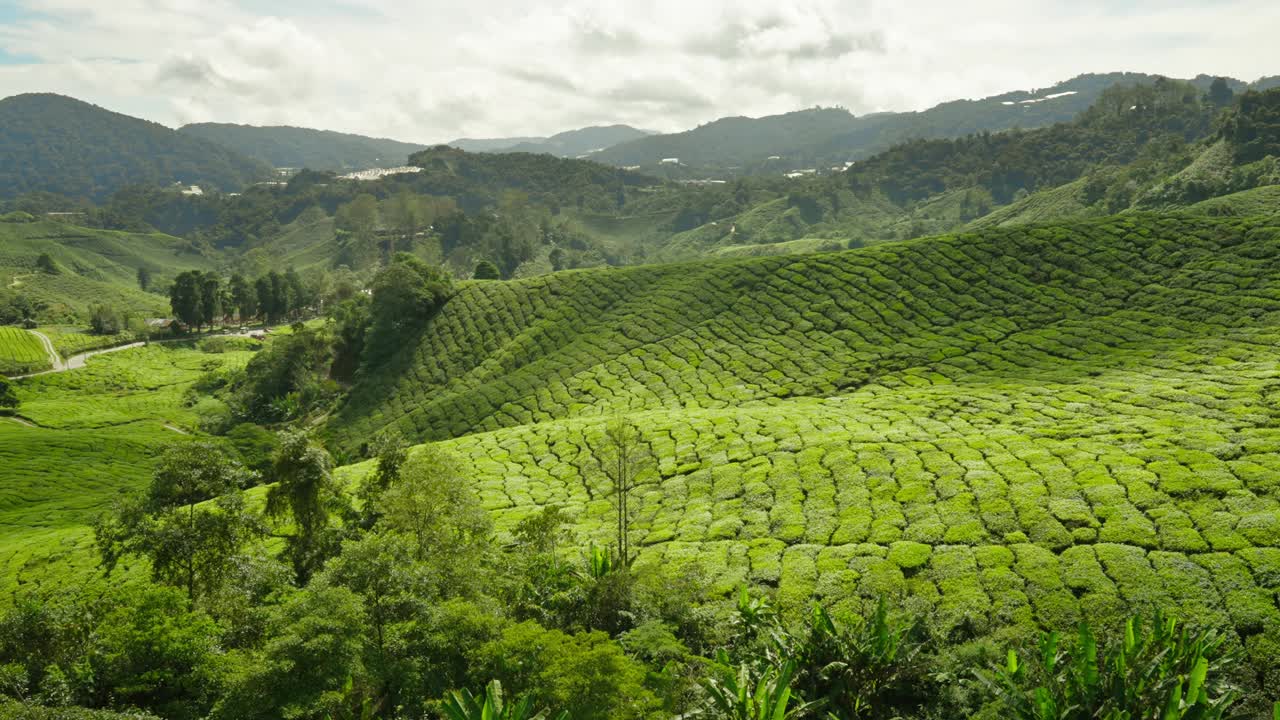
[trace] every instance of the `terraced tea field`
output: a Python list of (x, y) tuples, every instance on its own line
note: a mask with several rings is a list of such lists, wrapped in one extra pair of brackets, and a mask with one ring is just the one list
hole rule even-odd
[(400, 359), (358, 386), (326, 432), (351, 450), (387, 426), (419, 440), (438, 440), (470, 460), (479, 488), (504, 529), (540, 505), (558, 503), (576, 515), (584, 539), (608, 540), (610, 510), (592, 461), (605, 421), (622, 414), (640, 426), (658, 462), (646, 476), (637, 524), (645, 562), (701, 563), (725, 592), (746, 580), (774, 586), (785, 607), (800, 609), (813, 598), (844, 605), (884, 593), (934, 613), (940, 631), (956, 638), (1024, 633), (1038, 626), (1064, 628), (1083, 616), (1105, 623), (1129, 611), (1157, 606), (1229, 628), (1273, 687), (1280, 684), (1280, 228), (1273, 220), (1134, 215), (1058, 227), (1002, 229), (831, 254), (573, 272), (516, 282), (466, 284)]
[(38, 376), (14, 383), (22, 402), (18, 419), (0, 417), (0, 594), (6, 599), (21, 585), (85, 581), (95, 564), (88, 524), (124, 488), (134, 489), (147, 481), (156, 447), (185, 437), (180, 431), (195, 428), (196, 419), (192, 410), (183, 406), (182, 396), (187, 387), (209, 369), (227, 364), (243, 365), (253, 353), (245, 352), (208, 354), (172, 345), (154, 345), (92, 358), (84, 368), (70, 372)]
[(19, 375), (49, 368), (49, 356), (44, 346), (38, 337), (24, 329), (7, 326), (0, 326), (0, 375)]

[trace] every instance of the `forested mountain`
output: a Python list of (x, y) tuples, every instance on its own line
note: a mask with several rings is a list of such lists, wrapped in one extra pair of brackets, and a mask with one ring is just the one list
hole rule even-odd
[(384, 138), (373, 138), (360, 135), (286, 126), (264, 127), (215, 123), (200, 123), (183, 126), (178, 132), (211, 141), (279, 168), (308, 168), (316, 170), (347, 171), (404, 165), (410, 154), (425, 149), (426, 145), (412, 144)]
[(1112, 87), (1074, 121), (1034, 130), (976, 134), (956, 139), (917, 140), (897, 145), (840, 173), (794, 181), (763, 195), (738, 182), (700, 189), (685, 196), (672, 235), (657, 255), (673, 258), (808, 239), (828, 239), (864, 243), (950, 231), (972, 222), (975, 226), (1103, 215), (1129, 210), (1186, 206), (1214, 197), (1280, 182), (1275, 165), (1273, 106), (1280, 101), (1280, 91), (1248, 92), (1234, 99), (1229, 88), (1223, 93), (1203, 92), (1193, 83), (1159, 80), (1151, 84)]
[(503, 149), (502, 152), (519, 152), (546, 153), (569, 158), (586, 156), (616, 145), (650, 135), (651, 133), (625, 125), (612, 125), (589, 127), (560, 133), (540, 142), (525, 142)]
[[(1104, 74), (1085, 74), (1041, 90), (1011, 92), (978, 100), (956, 100), (919, 112), (885, 113), (855, 116), (842, 109), (816, 109), (760, 118), (724, 118), (683, 133), (653, 136), (615, 146), (594, 157), (600, 161), (622, 166), (636, 166), (675, 177), (717, 177), (755, 173), (773, 173), (808, 168), (823, 172), (852, 160), (859, 160), (911, 139), (953, 138), (975, 133), (1036, 128), (1067, 121), (1094, 104), (1103, 91), (1116, 85), (1153, 84), (1159, 76), (1120, 72)], [(1200, 75), (1191, 84), (1206, 91), (1214, 78)], [(1239, 80), (1226, 79), (1231, 90), (1243, 90), (1247, 85)], [(662, 159), (679, 158), (680, 166), (663, 165)]]
[(100, 201), (126, 186), (138, 184), (161, 186), (177, 183), (227, 191), (237, 190), (268, 175), (271, 168), (212, 142), (176, 132), (161, 125), (120, 114), (68, 97), (51, 94), (25, 94), (0, 100), (0, 197), (9, 197), (40, 191)]
[(583, 156), (629, 141), (652, 134), (626, 125), (617, 125), (595, 126), (562, 132), (547, 138), (538, 137), (486, 139), (458, 139), (446, 144), (452, 147), (470, 152), (490, 152), (507, 153), (522, 152), (551, 154), (559, 157), (572, 158)]

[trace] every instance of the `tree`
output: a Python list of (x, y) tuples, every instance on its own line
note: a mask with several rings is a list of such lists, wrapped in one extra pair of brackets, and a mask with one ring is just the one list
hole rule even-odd
[(331, 513), (345, 510), (345, 498), (340, 487), (331, 476), (332, 461), (329, 454), (302, 432), (288, 430), (281, 435), (279, 447), (272, 466), (271, 478), (275, 483), (267, 493), (266, 513), (275, 518), (290, 517), (294, 532), (287, 537), (284, 557), (292, 564), (298, 584), (305, 585), (311, 577), (337, 549), (338, 536), (331, 522)]
[(376, 263), (375, 233), (377, 228), (378, 214), (378, 203), (372, 195), (361, 194), (351, 201), (339, 207), (335, 215), (335, 228), (347, 234), (346, 251), (353, 266), (363, 267), (371, 263)]
[(1224, 77), (1218, 77), (1213, 80), (1207, 93), (1207, 98), (1210, 104), (1220, 108), (1225, 107), (1231, 104), (1234, 98), (1234, 93)]
[(140, 496), (122, 498), (109, 513), (101, 517), (95, 525), (95, 540), (105, 568), (109, 573), (124, 555), (144, 556), (150, 561), (153, 580), (184, 589), (192, 606), (220, 589), (243, 547), (262, 531), (247, 509), (240, 490), (252, 477), (212, 443), (187, 442), (173, 445), (164, 451), (146, 492)]
[(371, 285), (371, 303), (369, 313), (369, 326), (365, 342), (366, 361), (378, 361), (390, 355), (394, 350), (403, 346), (409, 334), (416, 331), (447, 299), (452, 289), (452, 278), (441, 269), (428, 265), (412, 255), (400, 252), (388, 266), (379, 271)]
[(13, 388), (11, 381), (5, 375), (0, 375), (0, 410), (11, 411), (19, 407), (20, 401)]
[(296, 314), (304, 308), (309, 307), (313, 301), (311, 294), (306, 287), (297, 271), (292, 267), (287, 269), (283, 277), (286, 290), (289, 300), (288, 305)]
[(201, 272), (196, 271), (186, 271), (178, 275), (174, 280), (169, 291), (170, 304), (176, 319), (185, 325), (199, 330), (203, 323)]
[(36, 266), (39, 271), (48, 274), (55, 275), (61, 273), (52, 257), (47, 253), (42, 253), (37, 257)]
[(93, 304), (90, 309), (90, 326), (92, 331), (97, 334), (115, 334), (121, 332), (124, 324), (121, 314), (113, 308), (104, 304)]
[(619, 564), (624, 568), (629, 568), (634, 559), (631, 549), (630, 536), (630, 525), (634, 510), (632, 503), (638, 476), (650, 463), (652, 457), (649, 447), (644, 441), (638, 428), (630, 422), (615, 419), (607, 425), (596, 458), (597, 464), (608, 483), (607, 492), (614, 507), (615, 519), (615, 549)]
[(375, 470), (364, 477), (358, 495), (361, 505), (360, 525), (367, 529), (373, 526), (380, 516), (379, 505), (383, 494), (393, 483), (399, 479), (401, 470), (408, 458), (408, 445), (400, 434), (393, 431), (378, 437), (374, 444), (373, 450), (376, 461)]
[(200, 312), (201, 324), (206, 325), (212, 328), (218, 318), (222, 317), (222, 304), (221, 281), (217, 274), (210, 272), (203, 275), (199, 280), (200, 302)]
[(257, 305), (260, 311), (269, 323), (278, 321), (278, 315), (275, 311), (274, 297), (272, 291), (271, 279), (266, 275), (258, 278), (255, 282), (255, 292), (257, 299)]
[(457, 458), (446, 451), (427, 445), (414, 454), (400, 467), (398, 479), (382, 492), (376, 508), (382, 514), (378, 525), (391, 531), (405, 534), (412, 540), (416, 562), (428, 563), (443, 592), (457, 593), (476, 584), (491, 537), (492, 521), (465, 475)]
[(473, 274), (473, 279), (478, 280), (496, 280), (501, 279), (501, 274), (497, 266), (492, 262), (488, 260), (482, 260), (477, 265)]
[(257, 293), (244, 276), (238, 273), (232, 275), (229, 285), (231, 296), (231, 301), (241, 321), (257, 316), (259, 306)]
[(270, 283), (271, 305), (276, 321), (284, 318), (293, 308), (287, 278), (276, 271), (270, 271), (267, 276)]
[(151, 283), (151, 273), (149, 269), (144, 266), (140, 266), (137, 271), (137, 282), (140, 289), (146, 292), (149, 288)]
[(429, 223), (430, 211), (428, 204), (424, 202), (422, 197), (404, 188), (392, 198), (384, 202), (384, 215), (387, 219), (392, 231), (388, 237), (387, 258), (393, 257), (397, 251), (396, 242), (397, 235), (402, 239), (401, 250), (410, 250), (420, 227)]
[(214, 720), (275, 720), (279, 718), (312, 719), (358, 715), (364, 698), (365, 672), (362, 662), (366, 629), (366, 616), (360, 596), (345, 587), (319, 586), (295, 594), (272, 616), (270, 626), (275, 630), (256, 660), (243, 666), (237, 675), (231, 678), (229, 690), (210, 715)]

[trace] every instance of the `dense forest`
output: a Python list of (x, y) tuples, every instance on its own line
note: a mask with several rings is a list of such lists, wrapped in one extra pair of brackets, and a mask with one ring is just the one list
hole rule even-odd
[(270, 167), (212, 142), (184, 135), (163, 126), (115, 113), (67, 97), (49, 94), (17, 95), (0, 100), (0, 197), (11, 197), (32, 192), (50, 192), (77, 199), (102, 201), (125, 186), (140, 184), (167, 186), (175, 183), (207, 187), (214, 190), (234, 191), (270, 175)]

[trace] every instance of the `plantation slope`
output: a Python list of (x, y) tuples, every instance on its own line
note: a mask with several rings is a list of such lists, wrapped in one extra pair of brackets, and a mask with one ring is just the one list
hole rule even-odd
[[(6, 288), (25, 294), (33, 301), (46, 303), (51, 307), (42, 314), (53, 317), (69, 312), (84, 314), (92, 303), (107, 303), (127, 311), (149, 315), (167, 315), (169, 302), (163, 295), (140, 291), (136, 278), (138, 269), (144, 267), (153, 274), (158, 288), (164, 278), (192, 268), (212, 268), (214, 263), (210, 258), (200, 254), (186, 240), (159, 233), (132, 233), (79, 227), (74, 225), (43, 220), (34, 222), (0, 222), (0, 280)], [(37, 259), (45, 253), (53, 260), (58, 272), (51, 274), (38, 270)]]
[(25, 329), (0, 326), (0, 375), (17, 375), (46, 369), (50, 366), (49, 355), (38, 337)]
[[(1076, 347), (1106, 348), (1093, 338), (1106, 337), (1117, 322), (1151, 323), (1138, 337), (1196, 337), (1212, 329), (1240, 326), (1279, 308), (1275, 228), (1256, 221), (1219, 221), (1207, 218), (1129, 216), (1060, 227), (1006, 229), (885, 245), (833, 254), (568, 272), (516, 282), (466, 284), (402, 356), (360, 382), (329, 427), (330, 435), (351, 447), (391, 424), (412, 439), (431, 440), (546, 420), (663, 408), (730, 407), (791, 397), (841, 395), (896, 372), (927, 372), (943, 361), (997, 355), (1011, 368), (1023, 365), (1019, 338), (1025, 333), (1044, 332), (1043, 351), (1069, 358)], [(1081, 339), (1060, 337), (1059, 325), (1084, 324)]]
[(82, 582), (95, 564), (90, 525), (121, 491), (141, 488), (149, 478), (157, 449), (196, 431), (196, 410), (185, 406), (182, 393), (211, 368), (242, 366), (253, 353), (208, 354), (177, 345), (152, 345), (93, 358), (84, 369), (24, 379), (14, 385), (22, 402), (17, 419), (0, 417), (0, 604), (20, 586)]
[[(538, 281), (467, 285), (423, 335), (414, 366), (397, 379), (356, 389), (391, 394), (359, 416), (353, 403), (330, 432), (353, 443), (390, 424), (419, 437), (454, 437), (439, 443), (463, 457), (501, 532), (541, 506), (559, 504), (574, 517), (580, 544), (609, 542), (613, 515), (593, 458), (609, 413), (623, 413), (640, 428), (657, 461), (642, 477), (635, 531), (643, 562), (702, 566), (722, 593), (748, 581), (775, 587), (784, 608), (801, 612), (813, 599), (857, 610), (865, 599), (884, 595), (933, 615), (934, 630), (955, 641), (1068, 627), (1082, 618), (1110, 626), (1131, 612), (1162, 606), (1185, 618), (1222, 625), (1264, 683), (1280, 685), (1280, 228), (1260, 220), (1217, 222), (1207, 218), (1127, 216), (1056, 228), (998, 230), (828, 255), (558, 274)], [(364, 464), (343, 471), (349, 479), (367, 470)]]

